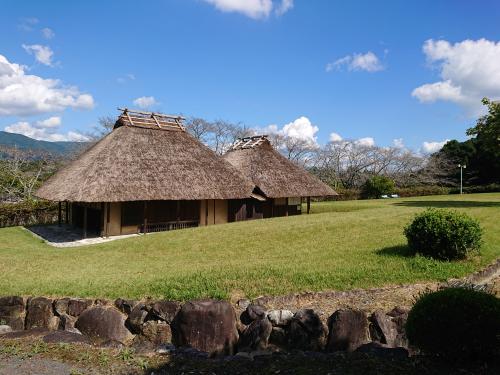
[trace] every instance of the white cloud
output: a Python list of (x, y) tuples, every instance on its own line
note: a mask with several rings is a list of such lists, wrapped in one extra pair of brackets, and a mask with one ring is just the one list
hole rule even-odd
[(355, 144), (360, 146), (371, 147), (375, 146), (375, 142), (374, 138), (370, 137), (363, 137), (365, 138), (361, 138), (354, 141)]
[(275, 12), (277, 16), (281, 16), (293, 8), (294, 4), (294, 1), (292, 0), (282, 0), (281, 2), (276, 8)]
[(423, 46), (423, 51), (430, 65), (439, 69), (440, 81), (424, 84), (414, 89), (411, 95), (423, 102), (434, 102), (440, 100), (454, 102), (464, 107), (472, 115), (477, 115), (481, 109), (481, 99), (485, 97), (496, 98), (500, 96), (500, 43), (484, 39), (474, 40), (466, 40), (452, 44), (445, 40), (431, 40), (426, 41)]
[(319, 128), (311, 123), (311, 121), (306, 116), (301, 116), (295, 120), (285, 125), (280, 129), (278, 125), (272, 124), (262, 129), (256, 128), (255, 130), (256, 134), (275, 134), (283, 136), (292, 138), (306, 142), (313, 146), (317, 146), (317, 137), (316, 135), (319, 130)]
[(138, 98), (133, 101), (134, 105), (138, 106), (139, 108), (146, 109), (158, 104), (159, 104), (153, 96), (143, 96)]
[(219, 10), (224, 12), (239, 13), (254, 19), (261, 19), (269, 17), (274, 8), (275, 16), (281, 16), (292, 8), (293, 8), (293, 0), (281, 0), (281, 2), (269, 0), (203, 0), (206, 2), (214, 6)]
[(39, 121), (38, 120), (35, 124), (36, 127), (45, 128), (56, 128), (60, 126), (62, 122), (61, 119), (62, 118), (58, 116), (54, 116), (47, 119)]
[(343, 140), (343, 139), (338, 133), (332, 132), (329, 137), (330, 142), (339, 142)]
[(423, 142), (421, 149), (424, 153), (433, 153), (438, 151), (449, 141), (447, 138), (446, 140), (439, 142), (432, 141), (428, 142)]
[(26, 67), (15, 63), (11, 63), (2, 55), (0, 55), (0, 116), (26, 116), (49, 112), (59, 112), (67, 108), (82, 109), (91, 109), (94, 105), (94, 101), (92, 96), (88, 94), (82, 94), (76, 87), (63, 85), (60, 80), (54, 79), (45, 79), (38, 76), (25, 74)]
[(32, 123), (24, 121), (21, 121), (5, 127), (5, 132), (21, 134), (38, 140), (51, 141), (73, 141), (80, 142), (89, 140), (89, 138), (77, 132), (71, 131), (64, 134), (62, 133), (57, 133), (56, 130), (61, 126), (61, 118), (56, 116), (50, 118)]
[(46, 27), (41, 30), (42, 36), (46, 39), (52, 39), (55, 35), (54, 31), (51, 29)]
[(364, 54), (357, 54), (357, 53), (340, 58), (333, 62), (327, 64), (325, 69), (328, 73), (334, 70), (341, 70), (345, 66), (350, 71), (360, 71), (375, 72), (380, 71), (384, 69), (383, 65), (377, 56), (373, 52), (369, 51)]
[(37, 18), (33, 17), (24, 17), (19, 20), (19, 24), (18, 25), (19, 29), (23, 30), (24, 31), (32, 31), (34, 26), (37, 24), (38, 24), (39, 20)]
[(306, 141), (312, 144), (316, 144), (316, 134), (319, 130), (319, 128), (311, 123), (311, 121), (307, 117), (303, 116), (285, 125), (282, 130), (282, 133), (286, 136), (297, 139)]
[(396, 138), (398, 139), (393, 139), (393, 143), (394, 147), (399, 148), (405, 148), (405, 145), (403, 141), (403, 138)]
[(25, 45), (23, 44), (22, 46), (25, 50), (27, 52), (30, 54), (34, 54), (36, 60), (41, 63), (48, 66), (53, 66), (52, 58), (53, 56), (53, 52), (50, 47), (36, 44), (34, 45)]
[(121, 77), (118, 77), (117, 80), (118, 83), (123, 84), (129, 81), (135, 80), (136, 78), (134, 74), (128, 73)]

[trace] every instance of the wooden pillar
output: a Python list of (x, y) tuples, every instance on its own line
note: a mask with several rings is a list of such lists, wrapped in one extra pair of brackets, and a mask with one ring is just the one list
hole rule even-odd
[(213, 223), (215, 226), (216, 216), (216, 203), (214, 198), (213, 203), (213, 219), (214, 217)]
[(205, 203), (205, 225), (208, 226), (208, 222), (209, 210), (208, 206), (209, 202), (208, 198)]
[(68, 224), (69, 224), (69, 203), (67, 200), (65, 203), (65, 223)]
[(285, 216), (288, 216), (289, 214), (289, 199), (290, 198), (286, 197), (285, 202)]
[(106, 203), (106, 208), (107, 206), (106, 213), (106, 237), (109, 237), (109, 233), (110, 215), (110, 202)]
[(144, 201), (143, 219), (144, 224), (143, 230), (144, 234), (147, 234), (147, 201)]
[(108, 237), (108, 216), (109, 218), (108, 209), (108, 205), (107, 203), (103, 203), (102, 206), (103, 210), (102, 215), (102, 236), (104, 237)]
[(310, 214), (310, 197), (307, 197), (307, 214)]
[(176, 219), (178, 223), (180, 220), (180, 213), (181, 207), (179, 199), (176, 203)]
[(87, 238), (87, 207), (85, 204), (84, 209), (83, 227), (83, 238)]
[(272, 198), (270, 199), (271, 205), (271, 217), (274, 217), (274, 199)]
[(62, 220), (62, 204), (60, 200), (58, 203), (58, 226), (61, 226)]

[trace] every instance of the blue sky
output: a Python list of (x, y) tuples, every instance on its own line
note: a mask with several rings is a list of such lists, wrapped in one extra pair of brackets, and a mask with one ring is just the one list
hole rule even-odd
[(465, 139), (465, 131), (481, 111), (480, 99), (484, 96), (500, 97), (500, 1), (422, 0), (416, 1), (249, 0), (63, 1), (36, 1), (4, 0), (0, 14), (0, 128), (44, 139), (80, 139), (78, 134), (89, 132), (100, 116), (116, 115), (118, 106), (138, 107), (170, 113), (239, 122), (268, 130), (287, 131), (323, 144), (331, 138), (358, 139), (384, 146), (403, 143), (414, 150), (433, 151), (446, 139)]

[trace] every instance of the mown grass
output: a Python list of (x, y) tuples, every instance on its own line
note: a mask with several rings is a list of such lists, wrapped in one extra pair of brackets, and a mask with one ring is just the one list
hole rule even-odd
[[(349, 289), (461, 277), (480, 268), (500, 255), (500, 193), (459, 196), (439, 196), (399, 199), (313, 203), (311, 215), (236, 223), (155, 234), (77, 248), (54, 248), (45, 244), (20, 227), (0, 229), (0, 294), (142, 298), (147, 296), (182, 300), (204, 296), (226, 298), (232, 295), (252, 297), (260, 295), (276, 295), (309, 290)], [(485, 231), (482, 255), (466, 261), (444, 262), (418, 257), (407, 257), (403, 229), (415, 213), (429, 206), (448, 207), (466, 212), (478, 219)]]

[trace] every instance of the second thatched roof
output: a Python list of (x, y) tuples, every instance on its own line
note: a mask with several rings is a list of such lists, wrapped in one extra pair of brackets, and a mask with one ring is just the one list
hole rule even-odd
[(283, 156), (273, 148), (266, 136), (255, 136), (241, 139), (234, 144), (232, 148), (223, 157), (253, 182), (260, 191), (270, 198), (297, 197), (313, 196), (312, 197), (339, 195), (334, 190), (304, 169), (298, 166)]
[(67, 165), (46, 181), (36, 193), (38, 197), (55, 201), (100, 202), (136, 201), (145, 200), (185, 200), (246, 198), (251, 195), (254, 185), (244, 177), (228, 162), (224, 160), (185, 131), (176, 121), (158, 117), (139, 116), (130, 122), (130, 115), (125, 112), (120, 116), (114, 130), (75, 160)]

